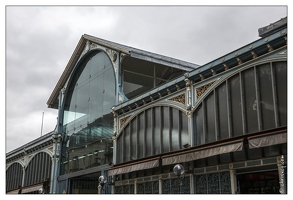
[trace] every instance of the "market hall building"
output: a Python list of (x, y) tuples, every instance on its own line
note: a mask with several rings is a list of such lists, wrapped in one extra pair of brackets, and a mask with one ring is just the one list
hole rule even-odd
[(254, 194), (287, 193), (287, 17), (274, 23), (259, 29), (259, 39), (236, 50), (201, 66), (108, 41), (88, 35), (82, 35), (66, 67), (47, 102), (49, 108), (58, 109), (58, 118), (55, 130), (33, 141), (6, 154), (6, 193), (86, 194)]

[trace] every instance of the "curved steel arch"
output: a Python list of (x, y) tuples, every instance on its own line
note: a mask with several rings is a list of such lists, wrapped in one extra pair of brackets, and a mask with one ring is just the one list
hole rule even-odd
[(80, 66), (90, 55), (95, 53), (96, 52), (102, 52), (106, 54), (110, 61), (111, 61), (112, 65), (111, 64), (114, 73), (115, 79), (115, 95), (116, 93), (117, 87), (116, 79), (117, 79), (114, 66), (113, 67), (113, 63), (110, 57), (106, 51), (101, 48), (94, 48), (85, 53), (78, 61), (74, 66), (71, 72), (67, 81), (66, 82), (64, 87), (66, 88), (65, 90), (63, 99), (61, 109), (64, 110), (64, 106), (65, 102), (64, 100), (66, 99), (68, 92), (69, 87), (67, 86), (71, 85), (72, 80), (77, 70)]
[[(129, 116), (130, 117), (126, 122), (122, 128), (123, 129), (119, 129), (119, 133), (117, 134), (117, 138), (119, 137), (121, 133), (124, 129), (132, 120), (133, 119), (146, 110), (147, 110), (154, 107), (172, 107), (178, 110), (183, 112), (183, 113), (187, 114), (187, 110), (186, 109), (181, 107), (182, 106), (175, 105), (171, 103), (170, 103), (161, 102), (157, 103), (153, 105), (149, 105), (147, 106), (142, 109), (141, 109), (133, 114), (126, 115), (125, 117)], [(121, 119), (123, 119), (122, 117)]]
[[(198, 100), (192, 108), (193, 124), (195, 128), (194, 135), (194, 142), (198, 145), (225, 139), (244, 135), (280, 127), (280, 124), (287, 125), (285, 121), (284, 111), (286, 100), (279, 100), (283, 103), (279, 105), (275, 104), (283, 94), (278, 94), (276, 86), (281, 88), (286, 86), (282, 80), (286, 73), (287, 65), (286, 59), (280, 58), (271, 58), (252, 63), (224, 76), (213, 85), (207, 89), (203, 96)], [(277, 73), (278, 68), (281, 74)], [(281, 108), (284, 112), (280, 113)], [(278, 82), (277, 77), (280, 77)], [(278, 121), (283, 120), (282, 123)], [(279, 115), (282, 115), (282, 119)]]
[(16, 163), (20, 164), (22, 167), (25, 167), (25, 165), (22, 161), (18, 160), (17, 161), (10, 163), (6, 166), (6, 170), (8, 170), (10, 166)]
[[(52, 156), (48, 153), (44, 151), (42, 151), (33, 155), (33, 156), (27, 164), (26, 168), (25, 169), (24, 186), (32, 185), (35, 184), (49, 180), (51, 176), (52, 160)], [(40, 158), (37, 156), (43, 153), (46, 156), (42, 157), (40, 157)], [(37, 158), (41, 160), (36, 160)]]
[(117, 149), (119, 149), (116, 155), (116, 161), (114, 162), (120, 163), (143, 158), (160, 154), (178, 150), (184, 148), (184, 145), (189, 143), (188, 126), (188, 116), (184, 109), (178, 109), (178, 106), (171, 106), (168, 104), (156, 104), (145, 108), (141, 111), (132, 116), (130, 120), (117, 137), (116, 141)]
[(23, 172), (23, 165), (19, 162), (17, 161), (13, 163), (6, 169), (6, 191), (9, 191), (17, 189), (21, 187), (22, 186)]
[(53, 153), (49, 150), (45, 149), (47, 150), (43, 149), (44, 150), (41, 150), (33, 154), (32, 154), (30, 159), (24, 166), (26, 169), (30, 163), (38, 154), (43, 152), (44, 153), (48, 154), (51, 158), (53, 157)]
[(285, 58), (268, 58), (270, 59), (259, 60), (258, 62), (252, 63), (236, 70), (228, 74), (224, 75), (220, 78), (212, 85), (206, 91), (198, 100), (199, 101), (196, 101), (194, 106), (192, 106), (191, 113), (192, 114), (203, 101), (211, 92), (224, 82), (235, 75), (239, 74), (238, 73), (253, 67), (257, 67), (257, 66), (271, 62), (282, 62), (286, 61), (287, 63), (287, 59)]

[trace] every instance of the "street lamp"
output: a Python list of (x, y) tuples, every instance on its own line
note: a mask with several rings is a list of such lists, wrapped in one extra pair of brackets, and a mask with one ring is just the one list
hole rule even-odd
[(174, 174), (178, 177), (179, 181), (179, 184), (182, 185), (182, 182), (184, 178), (185, 174), (185, 170), (183, 166), (184, 165), (178, 164), (176, 164), (173, 169)]
[(99, 178), (98, 193), (99, 194), (101, 194), (101, 192), (105, 183), (107, 182), (107, 178), (103, 175), (102, 174)]

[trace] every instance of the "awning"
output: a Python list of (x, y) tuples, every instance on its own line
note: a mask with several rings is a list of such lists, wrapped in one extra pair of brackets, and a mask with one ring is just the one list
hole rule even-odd
[(249, 147), (250, 149), (263, 147), (268, 146), (270, 146), (280, 144), (287, 143), (287, 132), (283, 133), (281, 133), (270, 135), (261, 136), (249, 137), (248, 138)]
[(19, 190), (18, 188), (17, 190), (13, 190), (13, 191), (6, 192), (6, 194), (18, 194)]
[(196, 160), (213, 156), (221, 154), (239, 151), (242, 151), (243, 145), (243, 140), (236, 142), (219, 146), (213, 147), (208, 147), (204, 149), (197, 150), (191, 151), (184, 153), (179, 153), (175, 155), (171, 155), (163, 157), (162, 158), (162, 165), (168, 165), (178, 163), (186, 162)]
[(40, 185), (36, 185), (29, 187), (23, 188), (22, 190), (22, 194), (27, 193), (28, 193), (32, 192), (37, 191), (42, 188), (43, 188), (43, 184), (38, 184)]
[(111, 176), (115, 175), (128, 173), (131, 172), (136, 171), (158, 167), (159, 165), (159, 159), (156, 159), (154, 160), (143, 162), (136, 164), (125, 166), (113, 169), (111, 169), (108, 171), (108, 175)]

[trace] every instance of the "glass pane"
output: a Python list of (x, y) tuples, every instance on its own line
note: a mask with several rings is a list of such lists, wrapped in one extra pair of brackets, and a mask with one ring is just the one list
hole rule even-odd
[(89, 83), (85, 84), (76, 88), (77, 95), (76, 96), (76, 101), (75, 120), (75, 128), (77, 128), (81, 125), (86, 124), (88, 119), (86, 118), (89, 116), (87, 116), (89, 109), (88, 110), (89, 102)]
[(155, 107), (154, 110), (155, 114), (154, 112), (154, 119), (155, 117), (154, 122), (154, 152), (156, 155), (161, 153), (161, 126), (162, 122), (161, 113), (161, 107)]
[[(106, 62), (108, 66), (111, 62), (106, 54), (102, 52), (97, 52), (92, 54), (80, 64), (74, 74), (67, 93), (65, 101), (63, 121), (64, 127), (64, 131), (66, 134), (62, 151), (61, 169), (62, 173), (67, 173), (108, 163), (112, 160), (113, 150), (113, 146), (111, 138), (113, 134), (113, 116), (111, 112), (111, 108), (115, 103), (115, 78), (113, 69), (106, 71), (104, 67)], [(95, 77), (89, 73), (95, 70), (100, 72), (95, 73)]]
[(112, 100), (115, 99), (115, 79), (113, 79), (114, 75), (114, 73), (113, 69), (109, 69), (103, 73), (103, 89), (101, 92), (103, 95), (103, 115), (105, 115), (111, 113), (113, 113), (112, 112), (111, 108), (115, 105), (115, 101)]
[(211, 142), (216, 141), (216, 137), (215, 122), (215, 113), (214, 98), (214, 94), (212, 93), (205, 99), (206, 105), (205, 103), (206, 109), (206, 120), (207, 127), (206, 125), (207, 134), (206, 132), (207, 142)]
[(154, 63), (153, 63), (146, 61), (134, 58), (129, 57), (125, 57), (122, 64), (122, 68), (123, 72), (124, 70), (133, 72), (146, 75), (147, 76), (154, 76)]
[(73, 91), (73, 87), (71, 91), (69, 91), (70, 93), (70, 95), (65, 103), (64, 108), (64, 114), (63, 121), (63, 125), (65, 125), (75, 120), (75, 113), (76, 97), (76, 90)]
[(149, 77), (144, 76), (128, 72), (124, 72), (123, 90), (126, 97), (130, 99), (151, 89), (154, 87), (154, 79)]
[(156, 64), (155, 67), (155, 77), (158, 78), (165, 80), (167, 80), (167, 81), (175, 78), (183, 74), (184, 72), (184, 71), (179, 69), (173, 68), (158, 64)]
[(171, 69), (173, 68), (157, 64), (155, 66), (155, 76), (156, 78), (165, 79), (165, 81), (168, 77), (168, 74), (171, 74), (173, 70)]
[(263, 129), (267, 129), (274, 128), (275, 126), (274, 107), (273, 100), (272, 85), (272, 81), (270, 63), (263, 65), (257, 67), (258, 73), (259, 82), (260, 100), (261, 112), (263, 127)]
[(76, 82), (76, 86), (80, 86), (89, 81), (90, 75), (90, 67), (87, 67), (91, 65), (91, 64), (89, 61), (84, 68), (83, 69), (83, 70), (78, 78), (78, 81)]
[(203, 135), (203, 117), (202, 104), (201, 104), (194, 113), (194, 121), (195, 137), (194, 137), (196, 141), (195, 142), (196, 145), (200, 145), (205, 143), (204, 139), (205, 139)]
[(90, 93), (91, 97), (89, 101), (89, 122), (91, 123), (94, 121), (98, 120), (102, 123), (103, 107), (99, 105), (101, 104), (99, 103), (103, 101), (103, 92), (102, 94), (103, 88), (103, 78), (103, 77), (101, 76), (91, 79), (90, 86)]
[[(97, 54), (97, 55), (93, 57), (90, 61), (90, 70), (91, 78), (94, 78), (102, 74), (103, 72), (104, 67), (105, 69), (105, 63), (104, 58), (107, 56), (102, 54)], [(108, 59), (106, 58), (106, 60), (110, 60)]]
[(274, 64), (276, 81), (276, 87), (278, 103), (279, 117), (280, 126), (288, 125), (287, 124), (287, 63), (285, 62), (278, 62)]
[(167, 82), (164, 80), (159, 79), (155, 79), (155, 85), (156, 87), (161, 85)]
[(238, 136), (243, 135), (242, 120), (241, 102), (240, 85), (239, 78), (239, 74), (236, 75), (229, 79), (230, 97), (231, 101), (231, 105), (232, 131), (232, 136)]
[(258, 113), (257, 106), (256, 94), (255, 81), (255, 77), (254, 68), (251, 68), (242, 72), (243, 76), (244, 92), (245, 105), (246, 115), (246, 123), (247, 133), (251, 133), (254, 132), (259, 131), (258, 124), (257, 111)]
[(216, 91), (218, 100), (218, 108), (219, 132), (219, 139), (221, 140), (229, 138), (228, 121), (227, 95), (226, 86), (226, 82), (224, 82), (218, 87)]
[(170, 143), (169, 139), (170, 133), (169, 134), (170, 122), (170, 118), (169, 107), (162, 107), (163, 109), (163, 113), (162, 111), (163, 117), (163, 124), (162, 122), (163, 128), (162, 136), (163, 140), (162, 142), (163, 144), (163, 152), (169, 152)]

